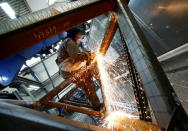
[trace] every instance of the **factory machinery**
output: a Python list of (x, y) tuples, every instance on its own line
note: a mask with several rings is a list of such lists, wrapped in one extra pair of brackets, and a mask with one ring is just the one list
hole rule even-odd
[[(20, 18), (14, 21), (16, 26), (10, 26), (7, 22), (7, 26), (1, 30), (0, 42), (3, 46), (0, 57), (1, 60), (11, 56), (31, 47), (38, 43), (55, 36), (80, 24), (95, 17), (109, 12), (110, 21), (106, 30), (105, 35), (100, 46), (99, 52), (104, 56), (108, 50), (116, 31), (119, 30), (121, 39), (123, 44), (124, 54), (124, 59), (126, 60), (131, 80), (140, 120), (152, 122), (155, 119), (159, 127), (163, 130), (178, 130), (182, 131), (188, 129), (188, 120), (185, 112), (177, 98), (175, 93), (164, 73), (160, 65), (149, 44), (141, 30), (128, 6), (129, 0), (86, 0), (69, 3), (66, 8), (59, 5), (57, 5), (50, 9), (46, 9), (33, 14), (27, 18)], [(105, 96), (100, 78), (95, 54), (93, 54), (89, 57), (87, 66), (82, 68), (80, 71), (68, 79), (64, 80), (61, 84), (49, 92), (38, 101), (6, 100), (1, 100), (0, 105), (0, 116), (1, 128), (7, 129), (18, 130), (36, 130), (34, 129), (48, 130), (108, 130), (107, 129), (96, 126), (70, 120), (38, 112), (39, 111), (46, 111), (52, 108), (64, 109), (102, 118), (105, 117), (105, 99), (103, 103), (100, 102), (93, 85), (93, 77), (100, 83), (100, 87), (102, 90), (103, 100)], [(71, 97), (80, 86), (84, 91), (87, 99), (89, 103), (80, 99), (76, 100), (72, 100)], [(64, 89), (72, 83), (78, 85), (73, 88), (65, 95), (57, 101), (53, 99)], [(28, 24), (27, 22), (23, 24), (24, 19), (28, 19)], [(48, 12), (48, 15), (41, 15), (45, 12)], [(30, 18), (36, 18), (35, 16), (39, 17), (31, 21)], [(25, 123), (22, 125), (17, 126), (20, 123)], [(152, 113), (151, 115), (150, 109), (152, 109)]]

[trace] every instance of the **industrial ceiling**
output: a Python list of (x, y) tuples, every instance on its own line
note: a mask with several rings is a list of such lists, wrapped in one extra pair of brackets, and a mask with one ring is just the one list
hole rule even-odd
[[(29, 5), (28, 7), (27, 4), (25, 0), (7, 0), (5, 1), (1, 1), (4, 2), (8, 2), (8, 3), (16, 13), (17, 18), (18, 17), (23, 16), (29, 13), (30, 13)], [(9, 16), (1, 9), (3, 8), (0, 8), (0, 22), (7, 21), (7, 20), (11, 20)]]

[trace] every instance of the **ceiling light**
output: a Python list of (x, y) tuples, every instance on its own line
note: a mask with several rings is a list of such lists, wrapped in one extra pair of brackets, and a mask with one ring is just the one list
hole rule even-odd
[(26, 89), (31, 90), (36, 90), (40, 89), (40, 87), (33, 85), (28, 85), (30, 86)]
[(1, 8), (8, 14), (11, 19), (15, 19), (16, 18), (14, 10), (12, 9), (8, 3), (4, 2), (2, 3), (0, 3)]
[(57, 1), (55, 0), (49, 0), (49, 5), (51, 5), (55, 3)]

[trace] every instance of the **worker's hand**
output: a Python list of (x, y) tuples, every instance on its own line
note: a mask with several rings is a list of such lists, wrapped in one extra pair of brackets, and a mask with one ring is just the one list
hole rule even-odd
[(84, 60), (87, 60), (87, 65), (89, 65), (96, 62), (96, 54), (95, 53), (85, 52), (86, 56), (87, 54), (87, 59)]
[(91, 55), (92, 54), (88, 51), (86, 51), (84, 52), (86, 57), (88, 58), (86, 59), (90, 59)]
[(90, 55), (90, 60), (94, 60), (96, 56), (97, 55), (93, 53), (91, 54)]
[(96, 55), (94, 54), (92, 54), (88, 51), (86, 51), (79, 54), (79, 59), (77, 60), (84, 61), (86, 60), (87, 61), (87, 65), (91, 65), (90, 64), (94, 59)]
[(78, 54), (77, 60), (80, 61), (88, 60), (88, 54), (84, 52), (82, 52)]

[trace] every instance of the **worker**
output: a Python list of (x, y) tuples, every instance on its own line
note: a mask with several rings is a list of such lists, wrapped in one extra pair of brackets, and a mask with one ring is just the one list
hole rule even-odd
[[(60, 69), (60, 73), (62, 77), (63, 76), (64, 79), (67, 79), (71, 77), (76, 73), (83, 67), (87, 66), (87, 64), (91, 62), (93, 56), (86, 50), (87, 38), (84, 32), (77, 32), (79, 33), (75, 33), (75, 35), (71, 35), (72, 38), (69, 37), (62, 42), (58, 51), (57, 61), (56, 62), (58, 65)], [(86, 95), (86, 97), (91, 103), (94, 109), (99, 110), (101, 105), (97, 95), (96, 96), (95, 90), (93, 87), (93, 85), (92, 76), (90, 71), (88, 71), (86, 75), (86, 72), (81, 75), (80, 77), (84, 77), (87, 82), (84, 82), (84, 84), (81, 78), (81, 81), (76, 81), (77, 86), (81, 87), (84, 91)]]
[(86, 65), (87, 61), (86, 60), (88, 57), (88, 51), (86, 51), (86, 48), (87, 38), (84, 32), (79, 32), (70, 38), (66, 38), (61, 44), (57, 54), (58, 54), (56, 61), (56, 62), (60, 69), (60, 73), (63, 77), (65, 79), (70, 77), (75, 73), (82, 67)]

